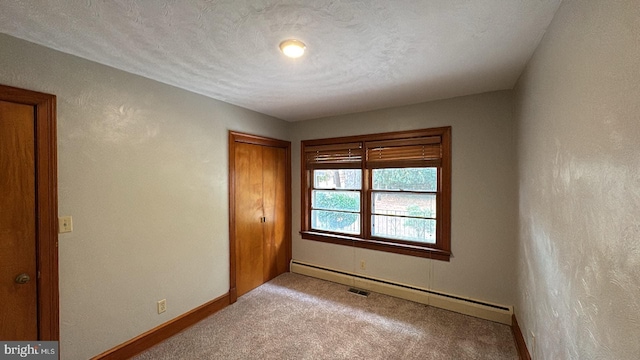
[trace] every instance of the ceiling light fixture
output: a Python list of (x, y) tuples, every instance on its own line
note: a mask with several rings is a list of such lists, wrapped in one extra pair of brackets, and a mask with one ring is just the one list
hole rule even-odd
[(291, 58), (296, 58), (300, 57), (305, 53), (306, 45), (300, 41), (293, 39), (282, 41), (279, 46), (284, 55)]

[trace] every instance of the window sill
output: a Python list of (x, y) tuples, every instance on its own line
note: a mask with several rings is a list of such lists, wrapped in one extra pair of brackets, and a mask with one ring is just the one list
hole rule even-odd
[(303, 239), (323, 242), (368, 249), (407, 255), (444, 261), (449, 261), (451, 256), (450, 252), (437, 249), (420, 246), (403, 244), (386, 241), (365, 239), (343, 235), (329, 234), (320, 232), (308, 231), (301, 231), (300, 233)]

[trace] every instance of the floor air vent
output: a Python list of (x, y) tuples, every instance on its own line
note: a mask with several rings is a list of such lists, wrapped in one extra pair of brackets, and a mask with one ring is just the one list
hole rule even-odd
[(355, 288), (349, 288), (348, 291), (354, 294), (359, 295), (364, 297), (368, 297), (370, 293), (366, 291), (357, 289)]

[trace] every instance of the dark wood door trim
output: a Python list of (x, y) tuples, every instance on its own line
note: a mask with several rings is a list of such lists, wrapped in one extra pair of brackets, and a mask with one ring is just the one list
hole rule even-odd
[(287, 271), (289, 271), (289, 265), (292, 257), (291, 232), (291, 143), (286, 141), (231, 131), (229, 131), (229, 176), (229, 235), (230, 243), (229, 247), (230, 277), (230, 284), (229, 297), (230, 303), (234, 303), (237, 299), (236, 278), (236, 249), (235, 226), (236, 219), (235, 214), (235, 153), (235, 143), (244, 143), (281, 148), (285, 149), (286, 157), (286, 182), (285, 186), (286, 190), (285, 194), (286, 200), (286, 235)]
[(59, 341), (59, 290), (58, 286), (57, 209), (57, 174), (56, 119), (56, 96), (7, 86), (0, 85), (0, 100), (34, 106), (35, 114), (36, 172), (36, 202), (37, 222), (36, 227), (38, 283), (38, 340)]

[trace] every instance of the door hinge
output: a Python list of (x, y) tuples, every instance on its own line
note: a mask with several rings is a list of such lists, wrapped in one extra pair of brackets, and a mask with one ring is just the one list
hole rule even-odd
[(41, 273), (39, 270), (37, 273), (37, 278), (40, 279), (41, 277)]

